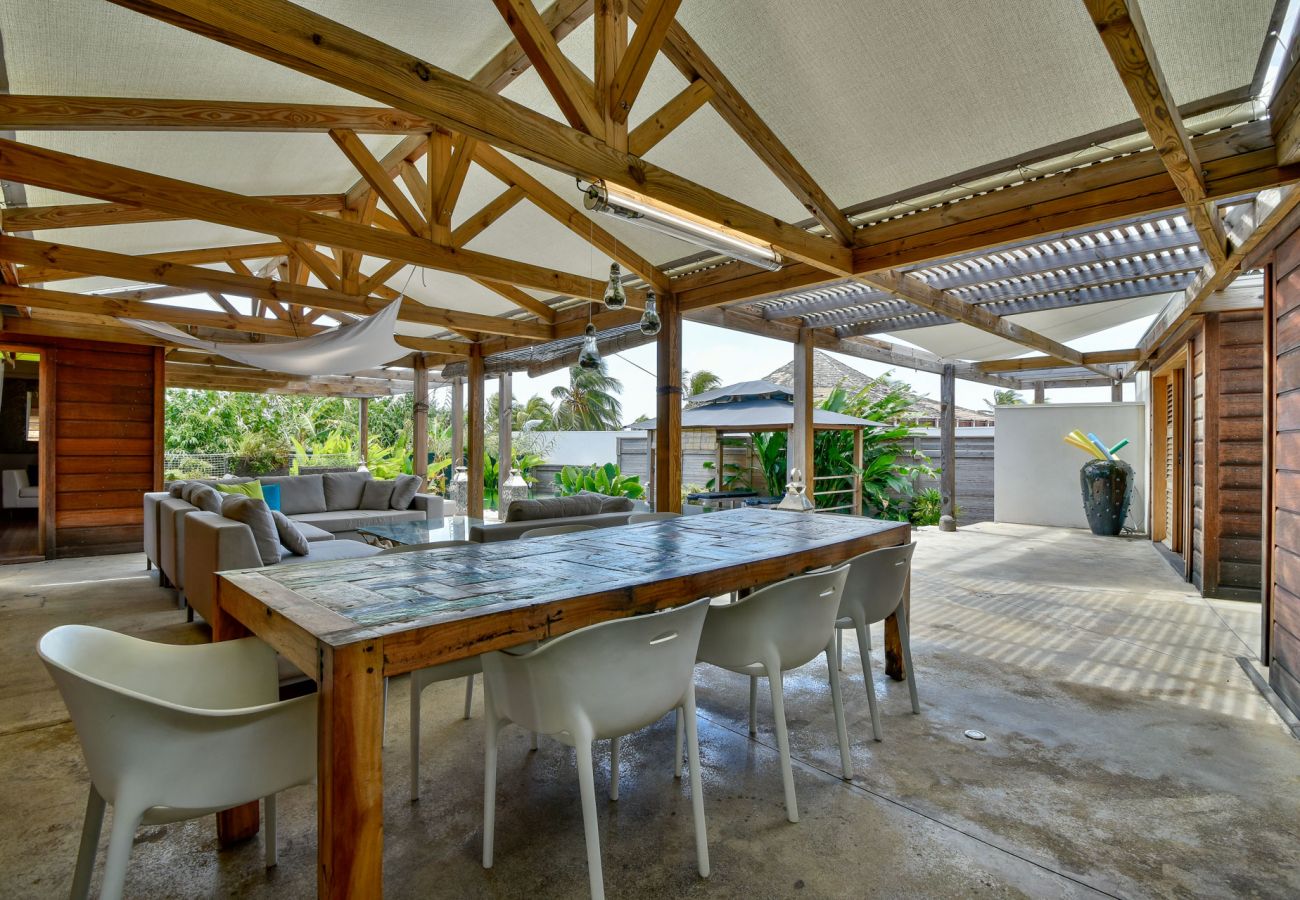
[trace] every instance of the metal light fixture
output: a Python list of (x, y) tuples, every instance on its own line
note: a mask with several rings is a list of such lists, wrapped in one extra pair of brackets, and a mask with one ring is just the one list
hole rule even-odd
[(621, 280), (621, 266), (616, 262), (611, 264), (610, 269), (609, 279), (603, 298), (606, 308), (612, 310), (619, 310), (625, 307), (627, 300)]
[(596, 330), (594, 325), (590, 322), (586, 325), (584, 342), (577, 361), (578, 366), (585, 369), (598, 369), (601, 365), (601, 361), (596, 340)]
[(645, 308), (639, 323), (640, 332), (648, 336), (658, 335), (662, 327), (662, 321), (657, 312), (657, 300), (654, 291), (647, 290), (645, 300)]
[(724, 255), (770, 271), (782, 268), (783, 260), (770, 246), (741, 238), (718, 228), (659, 208), (627, 195), (609, 190), (604, 184), (592, 183), (584, 191), (584, 206), (588, 210), (620, 218), (678, 239), (699, 245)]

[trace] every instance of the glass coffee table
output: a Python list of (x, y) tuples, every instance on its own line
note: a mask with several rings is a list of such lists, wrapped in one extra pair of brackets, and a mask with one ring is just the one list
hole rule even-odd
[(470, 526), (483, 523), (483, 518), (464, 516), (448, 516), (439, 518), (384, 524), (369, 525), (357, 529), (358, 533), (364, 537), (367, 543), (387, 549), (396, 546), (458, 540), (469, 540)]

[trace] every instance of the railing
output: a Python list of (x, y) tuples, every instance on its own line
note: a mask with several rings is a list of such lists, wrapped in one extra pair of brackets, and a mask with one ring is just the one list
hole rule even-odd
[[(818, 497), (835, 496), (849, 494), (850, 502), (828, 507), (819, 507), (816, 511), (821, 513), (845, 510), (855, 514), (860, 514), (861, 507), (860, 492), (860, 485), (858, 477), (852, 473), (835, 475), (813, 476), (813, 500), (815, 504)], [(846, 487), (817, 490), (817, 482), (841, 482), (846, 480), (851, 483)]]

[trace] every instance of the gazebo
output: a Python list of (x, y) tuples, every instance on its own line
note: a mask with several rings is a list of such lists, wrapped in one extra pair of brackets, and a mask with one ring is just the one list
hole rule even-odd
[[(791, 388), (765, 380), (753, 380), (722, 387), (687, 398), (691, 405), (681, 413), (681, 430), (713, 432), (716, 439), (715, 471), (718, 475), (720, 488), (724, 461), (724, 438), (728, 436), (787, 431), (792, 432), (787, 453), (796, 447), (811, 446), (816, 430), (851, 430), (854, 435), (853, 465), (860, 470), (863, 458), (863, 430), (879, 424), (870, 420), (796, 403), (796, 394)], [(848, 477), (850, 473), (816, 473), (813, 469), (811, 452), (806, 452), (804, 478), (814, 493), (818, 480), (827, 481)], [(862, 512), (862, 488), (860, 476), (853, 473), (852, 502), (831, 509), (849, 509), (856, 515)], [(650, 433), (651, 447), (655, 444), (656, 420), (648, 420), (636, 426)], [(793, 454), (788, 460), (788, 469), (796, 468), (799, 457)], [(655, 455), (652, 451), (649, 455), (652, 467)], [(652, 469), (650, 483), (655, 482)]]

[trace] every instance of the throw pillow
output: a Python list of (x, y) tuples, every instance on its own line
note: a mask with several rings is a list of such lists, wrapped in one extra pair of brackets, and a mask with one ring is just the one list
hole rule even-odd
[(395, 481), (395, 485), (391, 501), (391, 508), (398, 510), (405, 510), (409, 508), (422, 483), (422, 477), (414, 475), (397, 475)]
[(276, 511), (281, 510), (281, 489), (279, 484), (262, 484), (263, 498), (271, 510)]
[(270, 565), (280, 562), (280, 542), (278, 530), (265, 501), (240, 494), (230, 494), (224, 498), (221, 514), (226, 518), (246, 524), (251, 530), (262, 565)]
[(600, 504), (599, 513), (630, 512), (634, 509), (631, 499), (623, 496), (612, 496), (586, 491), (582, 491), (575, 496), (593, 498)]
[(215, 485), (216, 490), (226, 494), (239, 495), (265, 500), (262, 486), (259, 480), (253, 480), (245, 482), (232, 484), (223, 484), (219, 483)]
[(325, 512), (327, 508), (324, 491), (323, 479), (321, 475), (301, 475), (297, 476), (271, 476), (260, 479), (264, 486), (269, 483), (278, 484), (281, 489), (281, 510), (291, 516), (307, 513)]
[(171, 484), (168, 492), (172, 498), (181, 499), (183, 490), (187, 482), (183, 481), (178, 481)]
[(191, 492), (191, 503), (202, 511), (220, 514), (222, 510), (222, 498), (220, 493), (212, 487), (204, 485)]
[(359, 508), (366, 510), (385, 510), (390, 509), (394, 492), (397, 484), (395, 480), (371, 480), (366, 483), (363, 491)]
[(323, 489), (327, 511), (353, 510), (361, 508), (364, 485), (371, 480), (371, 474), (367, 471), (355, 471), (357, 472), (326, 473), (322, 476), (323, 482)]
[(272, 509), (270, 513), (278, 534), (279, 542), (292, 553), (298, 556), (305, 556), (309, 554), (310, 545), (307, 539), (295, 523), (280, 511)]

